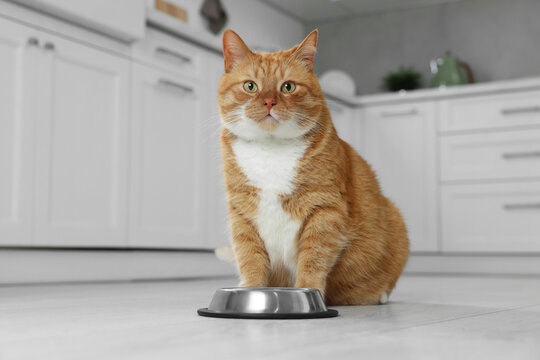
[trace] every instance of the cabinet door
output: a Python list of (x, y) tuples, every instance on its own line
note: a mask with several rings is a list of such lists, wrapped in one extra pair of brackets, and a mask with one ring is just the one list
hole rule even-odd
[(0, 244), (17, 246), (31, 244), (31, 214), (33, 163), (33, 135), (35, 100), (35, 80), (36, 60), (39, 53), (37, 31), (10, 21), (0, 18), (0, 86)]
[(44, 48), (39, 67), (39, 115), (37, 121), (36, 226), (35, 234), (36, 243), (47, 245), (80, 246), (122, 246), (126, 244), (127, 216), (127, 159), (129, 79), (129, 63), (126, 59), (77, 43), (49, 35), (42, 35)]
[(201, 123), (202, 109), (202, 87), (177, 75), (134, 63), (132, 78), (132, 121), (130, 224), (129, 242), (131, 246), (185, 248), (200, 248), (205, 247), (203, 224), (206, 225), (205, 215), (202, 210), (205, 202), (205, 180), (202, 175), (203, 164)]
[(525, 182), (451, 185), (443, 185), (441, 193), (442, 224), (442, 237), (443, 251), (448, 252), (517, 253), (540, 252), (540, 182)]
[(208, 215), (207, 240), (206, 245), (213, 248), (225, 245), (230, 242), (230, 236), (228, 228), (228, 220), (227, 213), (228, 209), (222, 166), (220, 144), (221, 122), (217, 102), (217, 93), (220, 78), (224, 71), (223, 64), (223, 58), (216, 56), (207, 56), (208, 77), (208, 90), (205, 97), (206, 109), (209, 109), (204, 116), (203, 123), (203, 152), (206, 175), (205, 176), (207, 187), (207, 198), (204, 213)]
[(382, 106), (373, 107), (365, 109), (364, 130), (365, 154), (367, 160), (373, 167), (377, 174), (383, 193), (397, 204), (403, 215), (408, 229), (412, 251), (438, 251), (437, 228), (436, 158), (435, 139), (435, 105), (431, 103), (417, 104)]

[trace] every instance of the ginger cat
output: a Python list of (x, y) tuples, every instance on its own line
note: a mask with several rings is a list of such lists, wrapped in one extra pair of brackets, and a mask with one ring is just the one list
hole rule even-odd
[[(222, 121), (221, 148), (229, 211), (229, 222), (233, 243), (234, 259), (238, 267), (242, 286), (253, 287), (277, 286), (284, 287), (317, 288), (329, 305), (352, 305), (386, 303), (407, 261), (409, 249), (406, 227), (397, 207), (382, 194), (374, 173), (366, 162), (345, 142), (338, 137), (322, 92), (313, 70), (318, 31), (311, 32), (302, 43), (288, 50), (272, 53), (252, 52), (235, 32), (227, 29), (222, 37), (226, 71), (220, 80), (218, 100)], [(217, 250), (222, 254), (228, 249)]]

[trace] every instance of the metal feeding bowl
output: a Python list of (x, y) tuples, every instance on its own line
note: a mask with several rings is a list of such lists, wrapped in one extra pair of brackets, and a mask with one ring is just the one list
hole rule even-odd
[(336, 317), (338, 314), (337, 310), (327, 309), (320, 293), (317, 289), (301, 288), (267, 287), (251, 288), (235, 287), (218, 289), (215, 294), (208, 308), (199, 309), (198, 314), (202, 316), (228, 318), (273, 319), (299, 319)]

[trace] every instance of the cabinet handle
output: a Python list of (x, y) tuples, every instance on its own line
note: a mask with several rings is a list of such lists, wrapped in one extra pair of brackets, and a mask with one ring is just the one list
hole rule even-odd
[(501, 109), (501, 114), (505, 115), (509, 115), (521, 113), (538, 112), (540, 112), (540, 106), (531, 106), (529, 107), (521, 107), (515, 108)]
[(30, 37), (27, 42), (28, 45), (31, 46), (39, 46), (39, 40), (35, 37)]
[(503, 207), (506, 210), (531, 210), (540, 209), (540, 203), (517, 203), (515, 204), (504, 204)]
[(502, 156), (505, 159), (510, 159), (525, 158), (536, 157), (540, 157), (540, 151), (532, 151), (530, 152), (525, 152), (507, 153), (503, 153)]
[(46, 44), (45, 42), (44, 49), (50, 51), (54, 51), (55, 49), (55, 45), (53, 43), (47, 42)]
[(178, 90), (180, 90), (185, 93), (192, 93), (194, 92), (193, 88), (186, 86), (170, 80), (164, 79), (159, 79), (158, 82), (161, 85), (174, 88)]
[(163, 47), (157, 47), (156, 50), (156, 52), (168, 55), (174, 57), (178, 59), (182, 62), (185, 63), (189, 63), (191, 62), (191, 58), (188, 57), (179, 53), (168, 49)]
[(402, 116), (413, 115), (417, 114), (418, 112), (417, 110), (413, 108), (414, 109), (408, 109), (396, 111), (381, 111), (381, 116), (384, 117)]

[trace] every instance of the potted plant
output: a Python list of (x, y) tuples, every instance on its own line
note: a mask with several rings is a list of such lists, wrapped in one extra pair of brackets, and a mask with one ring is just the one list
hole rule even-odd
[(383, 81), (383, 85), (385, 89), (390, 91), (411, 90), (417, 89), (421, 87), (421, 83), (422, 75), (412, 67), (408, 67), (400, 66), (398, 70), (390, 72), (384, 76)]

